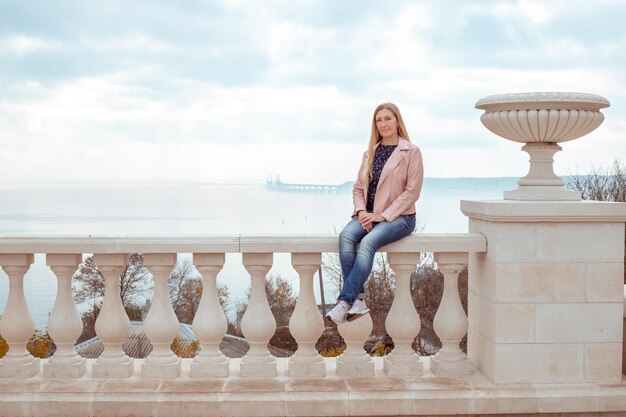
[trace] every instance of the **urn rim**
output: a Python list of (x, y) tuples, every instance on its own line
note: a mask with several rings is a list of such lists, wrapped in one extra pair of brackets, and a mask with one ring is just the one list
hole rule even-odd
[(605, 98), (596, 94), (572, 92), (529, 92), (525, 93), (515, 93), (499, 94), (487, 96), (477, 101), (474, 108), (488, 111), (516, 110), (547, 109), (580, 110), (589, 110), (596, 111), (610, 106), (609, 101)]

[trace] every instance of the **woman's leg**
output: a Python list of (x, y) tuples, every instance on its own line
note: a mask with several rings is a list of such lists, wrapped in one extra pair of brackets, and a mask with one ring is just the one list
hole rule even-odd
[(357, 245), (367, 233), (358, 222), (358, 218), (354, 217), (344, 228), (339, 235), (339, 257), (344, 280), (350, 273), (354, 265), (357, 254)]
[[(357, 255), (357, 245), (367, 233), (358, 222), (357, 217), (351, 219), (341, 232), (339, 238), (339, 256), (344, 283), (344, 287), (346, 277), (349, 276), (353, 268)], [(345, 322), (348, 313), (352, 303), (349, 303), (344, 300), (339, 300), (334, 308), (325, 316), (338, 324)]]
[(352, 304), (362, 290), (364, 285), (370, 274), (372, 269), (375, 254), (378, 249), (384, 246), (409, 235), (414, 231), (415, 225), (415, 216), (401, 216), (391, 222), (383, 222), (379, 223), (368, 233), (362, 239), (350, 272), (344, 279), (344, 285), (341, 293), (338, 298)]

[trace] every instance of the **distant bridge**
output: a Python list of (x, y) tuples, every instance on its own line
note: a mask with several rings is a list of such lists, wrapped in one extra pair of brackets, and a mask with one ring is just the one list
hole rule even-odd
[(282, 191), (312, 192), (343, 192), (352, 190), (354, 182), (350, 181), (337, 185), (321, 184), (293, 183), (285, 183), (281, 181), (279, 176), (277, 175), (275, 180), (272, 180), (271, 176), (268, 176), (266, 183), (267, 188), (271, 190)]

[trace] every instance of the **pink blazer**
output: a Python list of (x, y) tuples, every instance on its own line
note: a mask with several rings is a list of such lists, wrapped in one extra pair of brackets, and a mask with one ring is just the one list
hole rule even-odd
[[(390, 222), (399, 216), (415, 213), (415, 203), (419, 197), (423, 181), (423, 165), (420, 149), (414, 144), (404, 139), (400, 138), (397, 146), (385, 164), (382, 171), (377, 188), (373, 212), (380, 214)], [(368, 185), (362, 179), (363, 172), (366, 168), (365, 164), (368, 152), (365, 152), (356, 182), (353, 188), (354, 217), (359, 210), (366, 210), (367, 192)]]

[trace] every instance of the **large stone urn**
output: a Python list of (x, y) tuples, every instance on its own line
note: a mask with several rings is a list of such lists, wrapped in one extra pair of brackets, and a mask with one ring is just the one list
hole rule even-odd
[(485, 97), (477, 102), (475, 107), (486, 111), (481, 117), (482, 124), (492, 132), (504, 138), (526, 144), (521, 148), (530, 155), (530, 166), (529, 173), (518, 181), (518, 189), (504, 192), (504, 200), (581, 200), (580, 192), (565, 189), (565, 182), (553, 172), (553, 155), (562, 149), (558, 143), (578, 139), (594, 130), (604, 121), (604, 116), (599, 110), (610, 105), (609, 100), (597, 95), (582, 93), (550, 92), (493, 95)]

